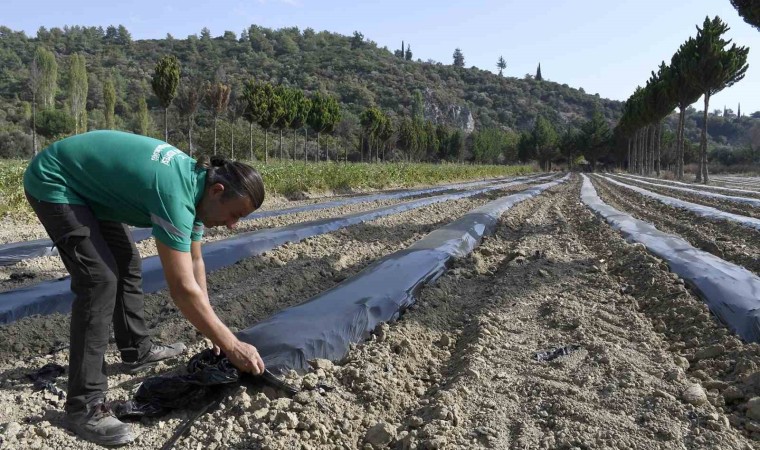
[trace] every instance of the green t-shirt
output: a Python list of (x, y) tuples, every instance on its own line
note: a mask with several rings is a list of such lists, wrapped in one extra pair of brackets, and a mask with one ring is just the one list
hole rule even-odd
[(195, 170), (196, 161), (169, 144), (153, 138), (117, 131), (94, 131), (70, 137), (54, 143), (35, 157), (30, 163), (24, 175), (24, 187), (31, 196), (44, 202), (88, 205), (99, 220), (120, 222), (139, 227), (152, 227), (152, 233), (159, 241), (176, 250), (189, 252), (191, 241), (199, 241), (203, 234), (203, 224), (196, 219), (196, 207), (203, 193), (207, 170)]

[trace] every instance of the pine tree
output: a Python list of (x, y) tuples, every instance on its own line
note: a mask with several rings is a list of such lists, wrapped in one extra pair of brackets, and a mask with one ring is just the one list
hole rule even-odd
[(282, 113), (275, 124), (275, 125), (280, 131), (279, 154), (281, 161), (283, 158), (283, 146), (282, 142), (283, 138), (283, 131), (285, 128), (289, 128), (292, 121), (297, 113), (298, 106), (294, 100), (294, 89), (290, 89), (281, 85), (280, 85), (275, 88), (275, 94), (280, 97), (280, 99), (282, 106)]
[(539, 62), (537, 69), (537, 71), (535, 76), (535, 80), (540, 81), (544, 80), (543, 79), (542, 73), (541, 70), (541, 66)]
[(731, 0), (731, 3), (745, 22), (760, 30), (760, 3), (756, 0)]
[(263, 91), (264, 87), (253, 79), (249, 79), (245, 84), (243, 92), (243, 97), (246, 107), (243, 113), (243, 118), (249, 122), (250, 152), (250, 159), (253, 160), (253, 124), (260, 122), (262, 116), (267, 113), (268, 107)]
[(507, 64), (503, 56), (500, 56), (497, 61), (497, 67), (499, 70), (499, 77), (503, 76), (503, 70), (507, 68)]
[(464, 56), (461, 50), (462, 49), (456, 48), (453, 54), (453, 66), (463, 68), (465, 64), (465, 61)]
[[(309, 114), (308, 121), (309, 126), (317, 132), (317, 155), (316, 160), (319, 160), (319, 141), (321, 132), (331, 132), (335, 125), (341, 118), (339, 106), (335, 99), (324, 94), (317, 92), (312, 98), (312, 106)], [(326, 159), (329, 160), (329, 153), (326, 151)]]
[(701, 137), (699, 171), (695, 181), (701, 181), (706, 184), (709, 182), (707, 164), (707, 124), (709, 101), (711, 96), (743, 79), (748, 67), (746, 63), (749, 50), (747, 47), (737, 47), (735, 43), (727, 50), (730, 40), (726, 40), (721, 36), (730, 29), (717, 15), (713, 20), (706, 17), (702, 28), (697, 27), (698, 33), (696, 39), (696, 57), (691, 61), (693, 65), (693, 77), (689, 80), (694, 87), (702, 92), (704, 96), (703, 127)]
[(152, 87), (155, 94), (158, 98), (161, 105), (164, 109), (165, 141), (168, 141), (168, 108), (176, 95), (180, 77), (180, 64), (178, 59), (172, 55), (168, 55), (161, 58), (155, 67), (152, 82)]
[[(295, 114), (290, 122), (290, 127), (293, 131), (293, 154), (294, 160), (296, 153), (296, 131), (302, 128), (305, 128), (307, 119), (311, 108), (311, 101), (304, 95), (303, 91), (294, 88), (291, 93), (291, 100), (295, 106)], [(306, 156), (305, 145), (304, 141), (304, 156)]]

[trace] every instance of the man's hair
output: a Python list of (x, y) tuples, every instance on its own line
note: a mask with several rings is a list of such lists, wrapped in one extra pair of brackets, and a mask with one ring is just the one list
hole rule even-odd
[(249, 196), (254, 209), (258, 209), (263, 203), (265, 196), (264, 183), (258, 171), (249, 165), (235, 161), (231, 161), (219, 156), (202, 156), (197, 160), (196, 170), (203, 169), (207, 170), (206, 182), (206, 187), (218, 183), (222, 184), (225, 189), (221, 199), (226, 200), (232, 198)]

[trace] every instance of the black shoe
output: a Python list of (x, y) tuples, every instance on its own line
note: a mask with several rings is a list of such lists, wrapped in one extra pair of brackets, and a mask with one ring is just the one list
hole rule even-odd
[(124, 423), (118, 420), (108, 406), (101, 399), (87, 406), (85, 410), (74, 413), (67, 413), (64, 417), (64, 426), (85, 440), (101, 445), (108, 446), (113, 446), (126, 444), (133, 441), (135, 438), (130, 425)]
[(155, 365), (160, 361), (181, 355), (185, 352), (186, 348), (185, 343), (178, 342), (167, 346), (156, 344), (152, 344), (150, 350), (141, 358), (135, 362), (125, 363), (128, 368), (128, 372), (132, 374), (139, 372)]

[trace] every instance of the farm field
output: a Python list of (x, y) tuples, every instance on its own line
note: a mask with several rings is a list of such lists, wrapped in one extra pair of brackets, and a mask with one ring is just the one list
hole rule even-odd
[[(248, 383), (229, 388), (220, 407), (201, 417), (175, 448), (279, 448), (597, 448), (664, 449), (698, 448), (749, 449), (760, 445), (760, 345), (742, 341), (714, 316), (694, 289), (640, 244), (631, 244), (580, 201), (582, 177), (574, 173), (569, 179), (509, 208), (470, 256), (455, 259), (441, 277), (421, 290), (414, 304), (395, 322), (383, 324), (339, 361), (315, 360), (316, 370), (305, 374), (285, 373), (285, 379), (302, 390), (292, 398)], [(514, 194), (539, 184), (527, 182), (461, 199), (424, 206), (284, 245), (209, 274), (209, 293), (217, 315), (238, 331), (349, 280), (379, 259), (400, 251), (437, 229), (498, 198)], [(50, 362), (67, 366), (67, 351), (54, 351), (69, 339), (67, 315), (31, 316), (0, 327), (0, 423), (6, 423), (1, 448), (96, 448), (60, 428), (63, 401), (48, 391), (35, 391), (26, 376)], [(688, 241), (693, 246), (759, 274), (760, 231), (726, 221), (700, 219), (683, 210), (667, 206), (594, 176), (590, 180), (606, 204)], [(165, 290), (146, 296), (146, 317), (161, 342), (186, 341), (190, 353), (138, 375), (129, 375), (119, 360), (115, 345), (107, 353), (111, 399), (128, 399), (146, 376), (183, 373), (186, 359), (207, 345), (176, 309)], [(3, 268), (0, 289), (7, 292), (64, 274), (55, 256)], [(139, 439), (125, 448), (160, 448), (193, 410), (178, 410), (161, 417), (134, 422)], [(253, 221), (241, 225), (238, 233), (320, 219), (385, 206), (397, 201), (379, 201)], [(727, 204), (661, 189), (657, 192), (719, 208)], [(569, 353), (548, 361), (538, 361), (536, 355), (567, 346)], [(139, 247), (144, 257), (156, 253), (148, 240)], [(751, 206), (732, 206), (737, 214), (751, 215)], [(210, 237), (221, 240), (235, 234), (225, 230)], [(56, 384), (65, 391), (65, 375)]]

